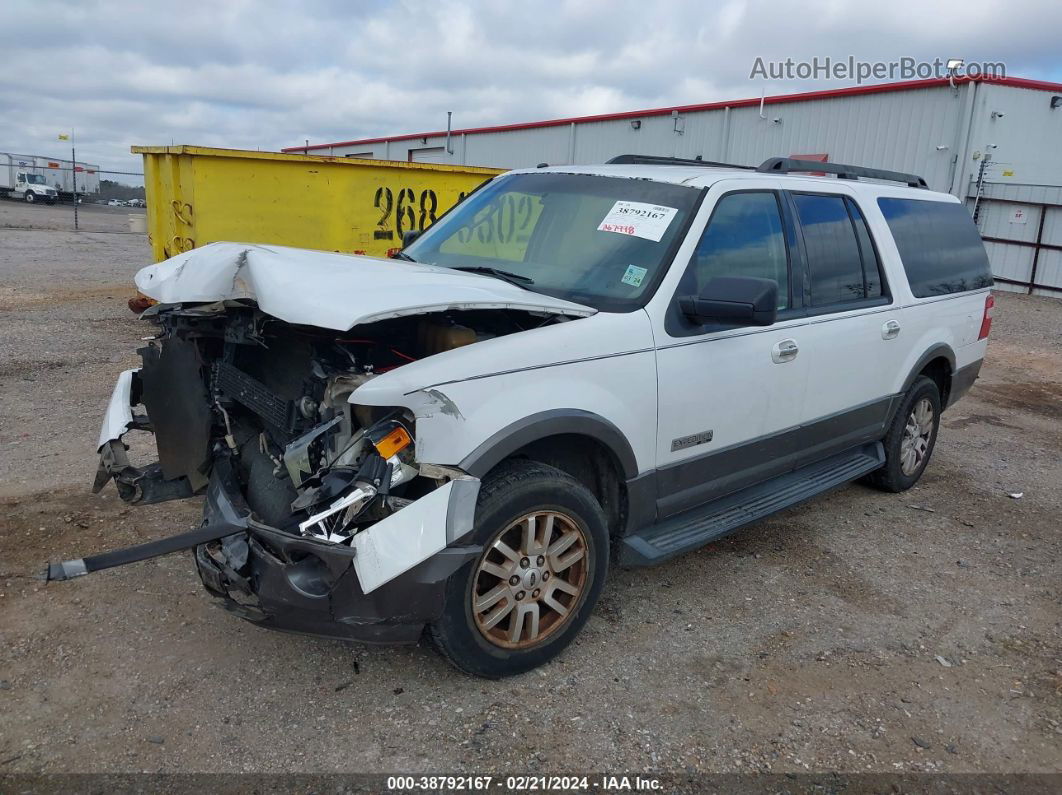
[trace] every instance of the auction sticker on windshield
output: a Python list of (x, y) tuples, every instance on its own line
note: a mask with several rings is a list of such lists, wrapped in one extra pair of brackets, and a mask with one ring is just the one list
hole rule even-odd
[(598, 231), (610, 232), (629, 235), (659, 242), (676, 214), (678, 209), (645, 203), (618, 200), (599, 225)]

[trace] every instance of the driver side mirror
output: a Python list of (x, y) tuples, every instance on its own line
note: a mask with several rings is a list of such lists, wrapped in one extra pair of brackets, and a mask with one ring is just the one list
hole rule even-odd
[(404, 232), (402, 236), (402, 248), (404, 248), (416, 240), (421, 234), (421, 230), (412, 229)]
[(686, 316), (698, 324), (721, 323), (730, 325), (769, 326), (776, 322), (778, 285), (776, 280), (750, 277), (717, 277), (709, 281), (699, 296), (690, 295), (679, 299), (679, 307)]

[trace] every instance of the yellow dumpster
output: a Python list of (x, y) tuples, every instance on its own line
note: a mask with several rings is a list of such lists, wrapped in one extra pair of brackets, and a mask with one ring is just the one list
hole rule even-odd
[(156, 262), (217, 240), (262, 243), (380, 256), (400, 247), (404, 232), (424, 229), (468, 192), (502, 171), (488, 168), (182, 146), (160, 147), (133, 146), (131, 152), (143, 154), (148, 234)]

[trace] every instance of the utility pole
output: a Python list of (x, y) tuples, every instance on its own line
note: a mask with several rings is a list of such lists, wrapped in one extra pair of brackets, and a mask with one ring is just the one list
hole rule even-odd
[(71, 144), (71, 164), (72, 183), (74, 207), (74, 227), (76, 232), (79, 228), (78, 215), (78, 202), (77, 183), (76, 176), (77, 172), (76, 159), (76, 146), (73, 127), (69, 134), (58, 133), (58, 141), (65, 141), (69, 140)]
[(76, 144), (73, 127), (71, 133), (72, 170), (72, 180), (74, 211), (74, 220), (75, 232), (79, 229), (78, 209), (79, 199), (78, 201), (77, 181), (76, 150)]

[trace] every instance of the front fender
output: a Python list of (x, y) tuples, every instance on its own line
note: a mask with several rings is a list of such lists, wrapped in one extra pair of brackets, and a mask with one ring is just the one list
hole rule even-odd
[(473, 469), (482, 472), (526, 443), (555, 434), (581, 434), (595, 438), (610, 448), (629, 477), (652, 468), (655, 462), (657, 394), (655, 349), (648, 316), (643, 312), (601, 313), (589, 318), (547, 325), (470, 345), (423, 359), (367, 381), (348, 398), (352, 404), (405, 407), (416, 416), (416, 457), (419, 462)]
[(529, 369), (424, 388), (404, 394), (380, 390), (353, 393), (350, 402), (406, 407), (416, 416), (416, 457), (419, 462), (458, 467), (481, 477), (491, 466), (527, 443), (559, 433), (587, 435), (603, 442), (616, 456), (628, 478), (651, 468), (655, 446), (656, 388), (654, 351), (648, 350), (603, 358)]

